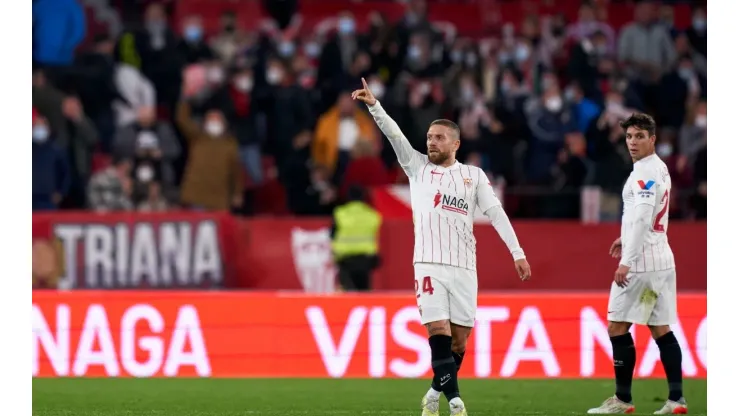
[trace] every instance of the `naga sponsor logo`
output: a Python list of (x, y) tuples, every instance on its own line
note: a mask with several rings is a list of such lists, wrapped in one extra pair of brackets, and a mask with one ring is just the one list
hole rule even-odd
[(462, 198), (442, 194), (438, 191), (434, 198), (434, 209), (441, 205), (441, 209), (457, 213), (467, 216), (469, 207), (467, 202)]
[(196, 221), (118, 223), (110, 224), (87, 224), (59, 223), (54, 225), (54, 235), (61, 243), (64, 261), (64, 269), (58, 284), (59, 289), (88, 288), (185, 287), (209, 287), (221, 285), (223, 280), (222, 251), (219, 245), (219, 230), (214, 220), (200, 220)]
[(33, 377), (40, 374), (59, 376), (99, 376), (116, 377), (120, 376), (147, 377), (158, 375), (169, 377), (188, 375), (208, 377), (212, 372), (205, 340), (196, 306), (182, 305), (178, 308), (173, 321), (169, 323), (158, 308), (148, 304), (135, 304), (124, 309), (120, 315), (110, 311), (102, 304), (89, 304), (83, 316), (75, 315), (82, 310), (63, 303), (57, 305), (53, 312), (47, 307), (44, 312), (38, 305), (33, 305), (32, 314), (33, 342), (32, 349), (32, 367)]

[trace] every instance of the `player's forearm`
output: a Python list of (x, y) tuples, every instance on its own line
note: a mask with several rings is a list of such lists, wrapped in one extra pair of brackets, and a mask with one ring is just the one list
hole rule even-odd
[(635, 220), (625, 242), (623, 237), (624, 246), (620, 264), (631, 267), (642, 252), (642, 248), (646, 237), (650, 227), (650, 221), (653, 209), (652, 205), (642, 204), (635, 208)]
[(406, 137), (405, 137), (397, 123), (388, 115), (382, 107), (379, 101), (376, 100), (376, 103), (368, 108), (374, 120), (382, 132), (389, 140), (394, 150), (401, 165), (410, 163), (414, 150)]
[(490, 219), (493, 226), (496, 230), (502, 240), (506, 245), (515, 260), (525, 259), (525, 255), (521, 247), (520, 247), (518, 239), (510, 221), (502, 206), (501, 205), (490, 208), (484, 214)]

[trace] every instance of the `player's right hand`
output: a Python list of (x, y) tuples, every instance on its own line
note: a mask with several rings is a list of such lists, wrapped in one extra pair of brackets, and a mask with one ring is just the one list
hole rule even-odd
[(612, 244), (609, 250), (609, 254), (614, 258), (621, 258), (622, 252), (622, 246), (621, 237), (615, 240)]
[(351, 96), (353, 100), (359, 100), (363, 102), (369, 106), (373, 106), (377, 101), (364, 78), (361, 79), (364, 88), (353, 91)]

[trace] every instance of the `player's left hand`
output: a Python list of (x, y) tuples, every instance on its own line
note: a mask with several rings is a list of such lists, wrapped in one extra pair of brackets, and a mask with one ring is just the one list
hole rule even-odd
[(526, 259), (515, 260), (515, 267), (519, 276), (522, 281), (528, 281), (531, 277), (531, 270), (529, 265)]
[(615, 283), (621, 288), (625, 288), (628, 284), (629, 280), (627, 276), (630, 270), (630, 266), (620, 265), (615, 273), (614, 279)]

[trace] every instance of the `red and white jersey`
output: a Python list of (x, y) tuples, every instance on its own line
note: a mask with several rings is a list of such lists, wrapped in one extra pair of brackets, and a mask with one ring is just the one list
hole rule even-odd
[(428, 156), (414, 150), (395, 122), (385, 112), (377, 102), (370, 110), (377, 124), (388, 138), (398, 157), (399, 162), (410, 180), (410, 187), (415, 236), (414, 263), (436, 263), (476, 270), (476, 242), (473, 232), (473, 222), (477, 206), (484, 213), (491, 208), (501, 205), (486, 175), (480, 168), (456, 162), (447, 168), (430, 163)]
[[(666, 270), (675, 268), (674, 256), (668, 242), (667, 236), (669, 217), (669, 207), (671, 188), (671, 180), (667, 166), (657, 155), (653, 154), (634, 163), (633, 170), (623, 188), (623, 212), (621, 228), (622, 252), (636, 252), (635, 260), (629, 264), (631, 272), (648, 272)], [(648, 221), (649, 227), (642, 242), (636, 242), (630, 241), (635, 234), (633, 228), (638, 219), (638, 215), (649, 215)], [(650, 209), (640, 209), (640, 205), (647, 205)]]

